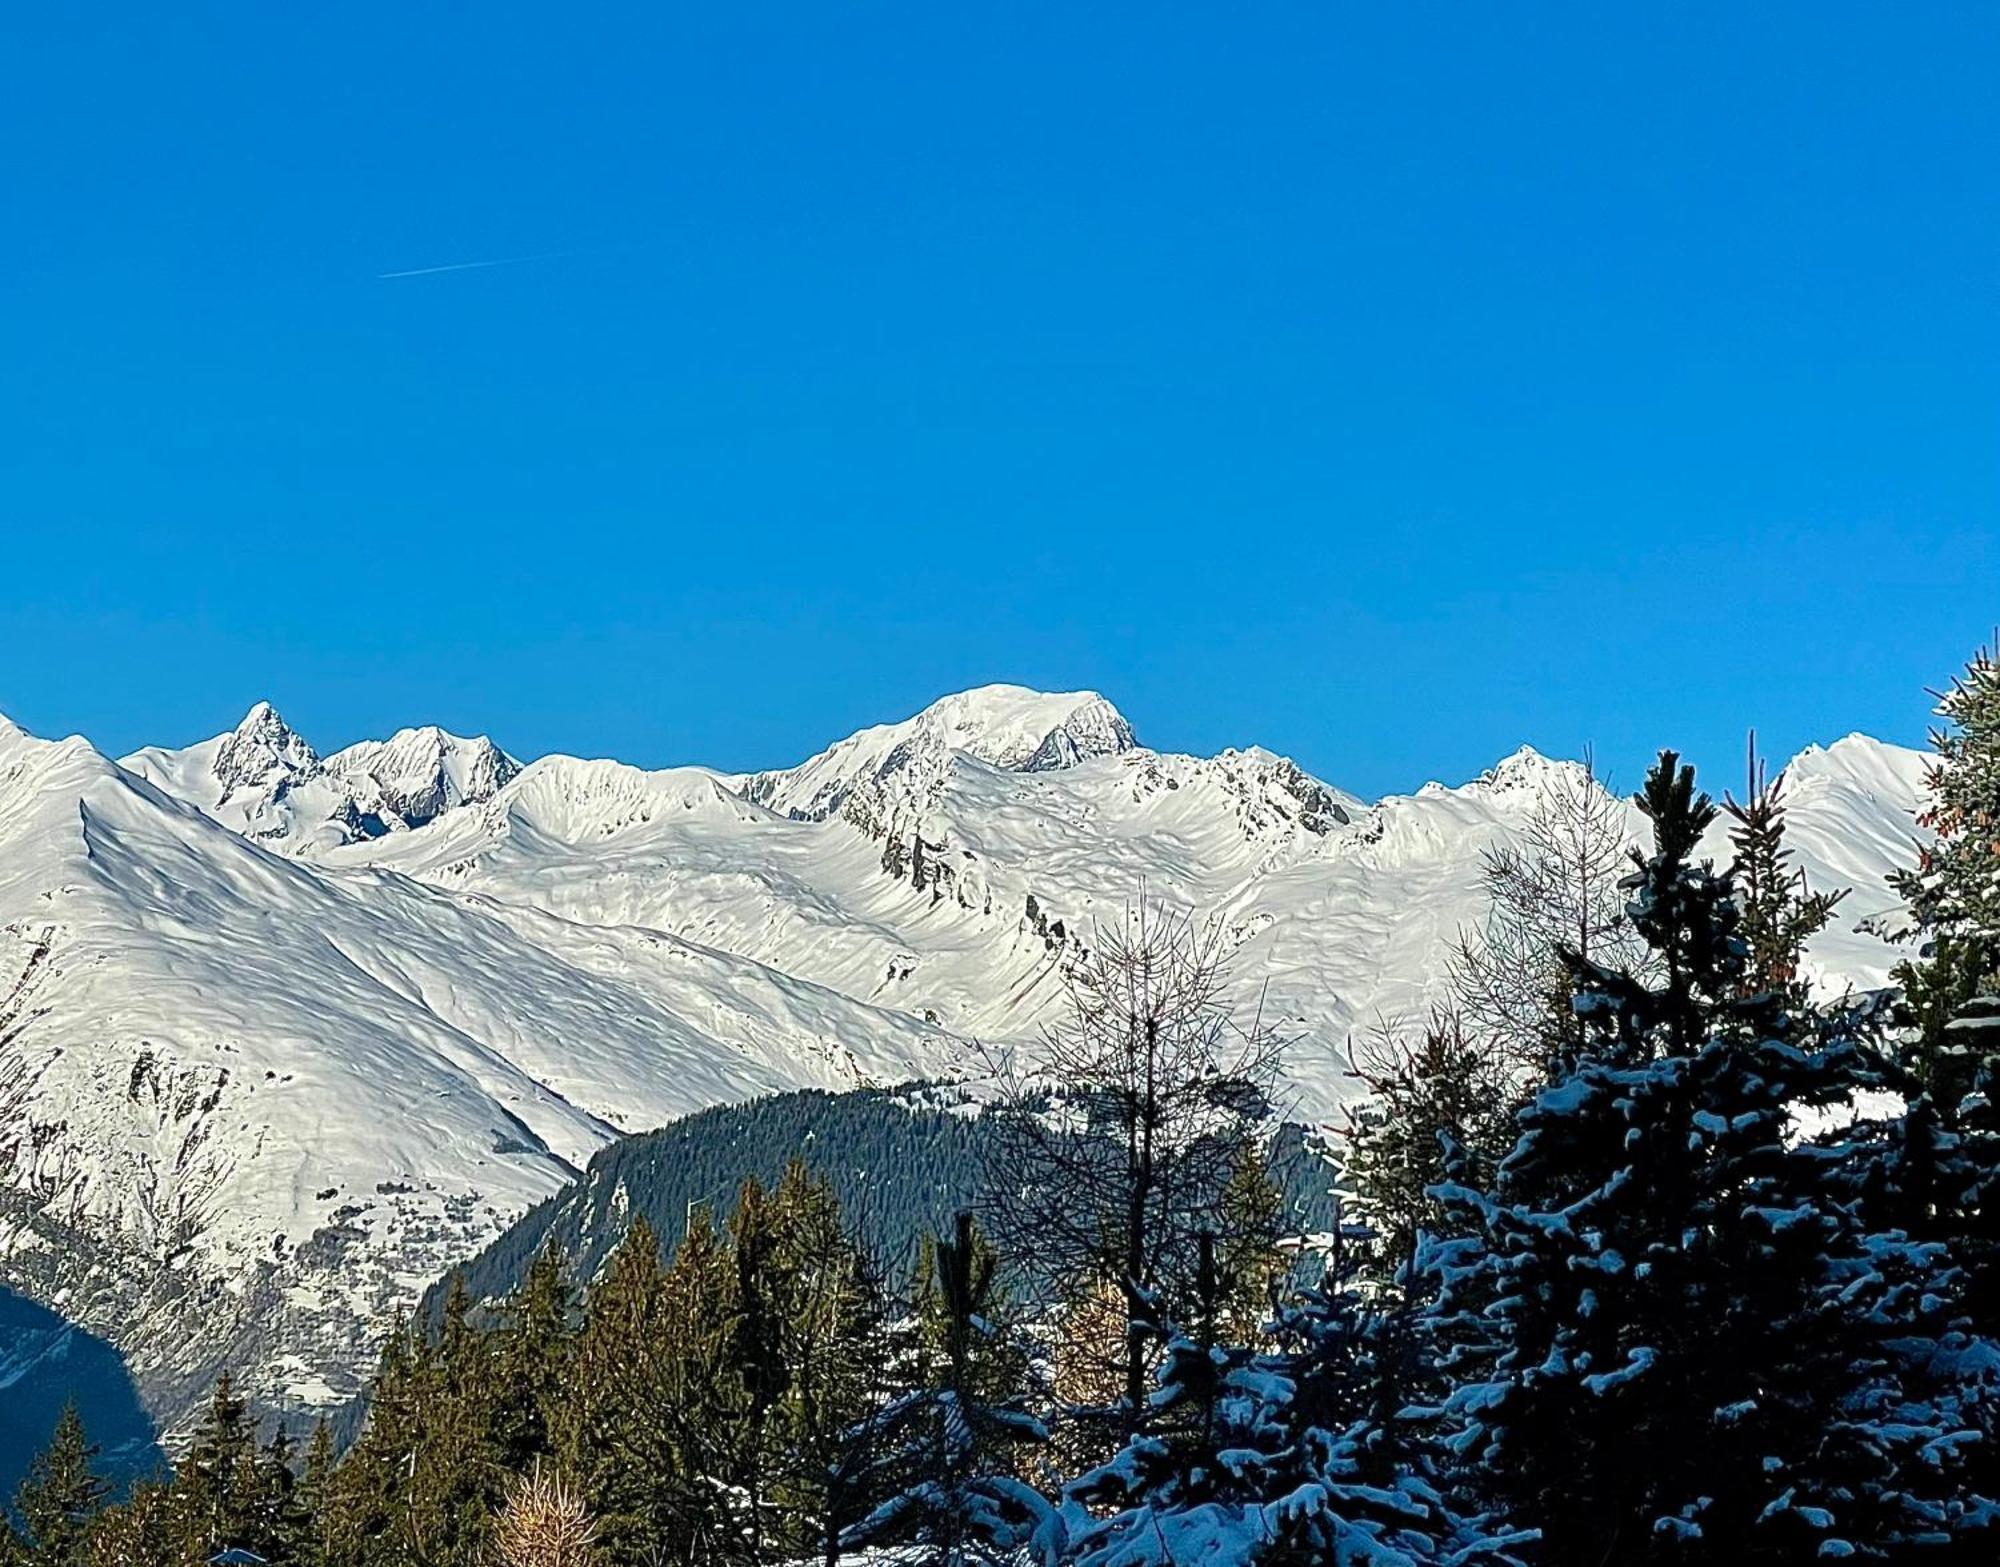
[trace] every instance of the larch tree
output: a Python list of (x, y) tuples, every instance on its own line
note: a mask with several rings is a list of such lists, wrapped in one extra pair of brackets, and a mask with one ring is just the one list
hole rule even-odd
[[(1141, 903), (1116, 928), (1100, 929), (1090, 950), (1068, 974), (1068, 1007), (1027, 1064), (1012, 1056), (999, 1062), (1000, 1093), (989, 1115), (986, 1221), (1003, 1253), (1019, 1262), (1049, 1301), (1078, 1302), (1131, 1285), (1182, 1302), (1193, 1286), (1200, 1236), (1214, 1229), (1213, 1209), (1246, 1145), (1260, 1139), (1277, 1087), (1283, 1041), (1258, 1013), (1245, 1019), (1230, 988), (1222, 927), (1187, 913)], [(1135, 1322), (1110, 1352), (1119, 1398), (1105, 1413), (1119, 1430), (1144, 1424), (1150, 1365), (1147, 1333)]]

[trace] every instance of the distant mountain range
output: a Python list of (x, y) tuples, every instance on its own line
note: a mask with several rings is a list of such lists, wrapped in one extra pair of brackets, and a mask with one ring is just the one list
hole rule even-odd
[[(168, 1430), (181, 1428), (219, 1367), (238, 1369), (263, 1407), (305, 1414), (344, 1403), (361, 1385), (388, 1322), (450, 1266), (479, 1252), (619, 1135), (769, 1093), (954, 1078), (976, 1068), (972, 1042), (1030, 1041), (1061, 1000), (1063, 959), (1143, 893), (1220, 918), (1252, 1001), (1289, 1031), (1299, 1113), (1323, 1117), (1352, 1092), (1343, 1046), (1355, 1025), (1414, 1012), (1432, 992), (1446, 944), (1479, 916), (1480, 853), (1515, 832), (1559, 763), (1522, 750), (1470, 783), (1366, 802), (1259, 748), (1201, 758), (1150, 752), (1103, 697), (993, 686), (946, 698), (910, 719), (860, 732), (791, 769), (749, 775), (549, 757), (523, 765), (490, 741), (419, 728), (322, 756), (262, 702), (229, 735), (112, 761), (80, 739), (41, 741), (0, 720), (0, 1281), (123, 1350), (147, 1404)], [(1855, 735), (1796, 758), (1789, 770), (1793, 844), (1816, 883), (1856, 889), (1812, 956), (1826, 983), (1880, 984), (1896, 954), (1854, 925), (1894, 907), (1883, 878), (1911, 857), (1922, 758)]]

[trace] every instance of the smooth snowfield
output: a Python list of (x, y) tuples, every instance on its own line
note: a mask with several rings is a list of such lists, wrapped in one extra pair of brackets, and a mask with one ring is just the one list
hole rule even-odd
[[(1368, 804), (1257, 748), (1200, 759), (1145, 751), (1104, 698), (991, 686), (840, 742), (796, 768), (746, 776), (551, 757), (523, 766), (490, 742), (421, 728), (322, 757), (262, 703), (228, 736), (111, 762), (78, 739), (51, 743), (0, 727), (0, 1279), (60, 1305), (126, 1350), (154, 1406), (176, 1420), (216, 1365), (246, 1362), (265, 1402), (311, 1407), (353, 1392), (391, 1315), (618, 1133), (761, 1092), (960, 1074), (977, 1062), (969, 1042), (1028, 1043), (1061, 1000), (1063, 963), (1143, 894), (1221, 919), (1254, 1005), (1296, 1037), (1292, 1070), (1301, 1110), (1324, 1117), (1353, 1092), (1343, 1049), (1353, 1028), (1416, 1013), (1433, 993), (1448, 943), (1480, 916), (1480, 852), (1518, 827), (1560, 764), (1521, 751), (1478, 780)], [(1910, 855), (1921, 758), (1853, 736), (1795, 761), (1788, 787), (1794, 844), (1817, 883), (1856, 888), (1814, 955), (1825, 984), (1880, 984), (1896, 952), (1851, 926), (1892, 906), (1883, 878)]]

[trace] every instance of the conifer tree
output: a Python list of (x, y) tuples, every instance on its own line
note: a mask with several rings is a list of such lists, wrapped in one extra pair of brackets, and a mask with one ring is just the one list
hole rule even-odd
[[(1258, 1015), (1245, 1024), (1231, 1000), (1221, 926), (1180, 911), (1141, 903), (1116, 928), (1100, 929), (1082, 962), (1069, 973), (1069, 1007), (1043, 1040), (1032, 1072), (1000, 1061), (1001, 1094), (986, 1116), (987, 1220), (1002, 1247), (1051, 1306), (1124, 1296), (1127, 1282), (1180, 1306), (1192, 1284), (1199, 1235), (1213, 1227), (1213, 1207), (1244, 1144), (1259, 1141), (1274, 1092), (1285, 1041)], [(1089, 1411), (1115, 1442), (1144, 1424), (1150, 1367), (1148, 1336), (1135, 1322), (1115, 1349), (1090, 1337), (1063, 1347), (1065, 1357), (1105, 1352), (1118, 1378), (1119, 1395)], [(1050, 1312), (1052, 1322), (1084, 1320), (1070, 1311)]]
[(664, 1514), (654, 1543), (668, 1560), (696, 1563), (720, 1559), (736, 1544), (738, 1515), (730, 1500), (741, 1446), (745, 1396), (728, 1363), (735, 1323), (733, 1263), (705, 1208), (695, 1208), (661, 1291), (661, 1330), (653, 1342), (650, 1372), (656, 1392), (650, 1416), (660, 1450), (672, 1456), (661, 1461), (656, 1472), (672, 1484), (660, 1503)]
[(389, 1334), (370, 1391), (367, 1420), (359, 1437), (331, 1475), (322, 1526), (328, 1562), (334, 1567), (373, 1567), (374, 1563), (429, 1560), (431, 1518), (418, 1502), (423, 1493), (417, 1477), (429, 1439), (428, 1427), (435, 1376), (429, 1339), (418, 1323), (399, 1321)]
[(1488, 909), (1478, 929), (1461, 932), (1447, 960), (1452, 997), (1447, 1011), (1460, 1026), (1459, 1044), (1476, 1046), (1487, 1055), (1485, 1074), (1514, 1083), (1512, 1098), (1544, 1081), (1580, 1038), (1564, 951), (1614, 967), (1633, 966), (1644, 952), (1629, 926), (1620, 885), (1630, 845), (1626, 810), (1600, 781), (1588, 753), (1580, 763), (1558, 763), (1528, 777), (1533, 799), (1517, 835), (1482, 854), (1480, 878)]
[(918, 1557), (945, 1567), (1016, 1559), (1047, 1510), (1016, 1475), (1015, 1449), (1047, 1440), (1046, 1427), (1026, 1409), (1020, 1385), (1027, 1359), (1016, 1333), (998, 1317), (997, 1258), (969, 1213), (960, 1213), (950, 1238), (934, 1238), (926, 1245), (916, 1310), (919, 1344), (912, 1366), (918, 1381), (845, 1434), (841, 1468), (855, 1494), (879, 1497), (871, 1511), (846, 1527), (829, 1547), (829, 1567), (840, 1548), (893, 1544), (917, 1547)]
[(1585, 1042), (1572, 1070), (1530, 1101), (1490, 1194), (1461, 1185), (1440, 1194), (1461, 1214), (1462, 1235), (1430, 1245), (1423, 1260), (1440, 1282), (1434, 1324), (1444, 1347), (1456, 1447), (1487, 1494), (1547, 1533), (1541, 1556), (1554, 1567), (1600, 1563), (1802, 1561), (1852, 1552), (1891, 1554), (1974, 1513), (1955, 1473), (1955, 1413), (1901, 1377), (1897, 1344), (1913, 1333), (1935, 1255), (1870, 1231), (1831, 1186), (1847, 1145), (1798, 1139), (1795, 1115), (1838, 1105), (1891, 1079), (1865, 1011), (1814, 1013), (1748, 981), (1749, 950), (1730, 878), (1693, 858), (1715, 809), (1672, 753), (1663, 753), (1640, 798), (1655, 839), (1630, 881), (1632, 922), (1655, 954), (1647, 978), (1573, 959)]
[(198, 1563), (231, 1546), (250, 1548), (257, 1531), (258, 1473), (255, 1434), (245, 1401), (236, 1393), (229, 1373), (222, 1373), (186, 1455), (176, 1473), (174, 1488), (182, 1555)]
[(329, 1554), (328, 1533), (334, 1501), (334, 1477), (336, 1457), (331, 1426), (324, 1418), (315, 1423), (313, 1434), (308, 1444), (296, 1494), (305, 1513), (306, 1525), (298, 1544), (296, 1559), (299, 1567), (327, 1567)]
[(531, 1264), (521, 1284), (504, 1309), (505, 1324), (493, 1353), (498, 1382), (493, 1417), (497, 1462), (515, 1474), (530, 1472), (536, 1459), (554, 1454), (553, 1415), (565, 1388), (571, 1344), (570, 1317), (572, 1306), (562, 1251), (553, 1235)]
[(256, 1495), (254, 1517), (245, 1546), (282, 1567), (303, 1567), (313, 1555), (314, 1521), (300, 1487), (294, 1460), (295, 1445), (281, 1423), (256, 1460)]
[(80, 1413), (73, 1402), (65, 1404), (47, 1445), (34, 1457), (14, 1499), (15, 1510), (38, 1567), (82, 1567), (88, 1531), (110, 1493), (110, 1486), (94, 1469), (101, 1450), (89, 1441)]
[(1937, 701), (1938, 726), (1930, 733), (1934, 757), (1924, 777), (1930, 801), (1918, 821), (1935, 835), (1919, 852), (1916, 866), (1891, 878), (1891, 886), (1905, 900), (1921, 950), (1896, 972), (1917, 1022), (1916, 1066), (1942, 1104), (1964, 1093), (1981, 1068), (1981, 1061), (1949, 1047), (1945, 1030), (1975, 996), (2000, 988), (2000, 669), (1993, 650), (1981, 649)]
[(183, 1567), (180, 1521), (171, 1485), (161, 1479), (145, 1479), (135, 1483), (125, 1501), (105, 1511), (90, 1533), (88, 1555), (89, 1567)]
[(1800, 976), (1805, 944), (1828, 925), (1847, 890), (1815, 891), (1808, 886), (1804, 872), (1792, 865), (1785, 841), (1784, 775), (1769, 780), (1751, 735), (1748, 752), (1745, 800), (1726, 799), (1725, 808), (1734, 822), (1732, 875), (1741, 916), (1741, 935), (1747, 946), (1744, 984), (1748, 992), (1767, 991), (1785, 996), (1792, 1004), (1805, 1004), (1808, 990)]
[(1271, 1174), (1268, 1151), (1260, 1141), (1245, 1141), (1239, 1148), (1216, 1206), (1213, 1240), (1217, 1251), (1216, 1264), (1228, 1284), (1227, 1296), (1220, 1304), (1219, 1332), (1232, 1343), (1254, 1343), (1271, 1311), (1277, 1290), (1288, 1268), (1287, 1258), (1282, 1248), (1283, 1197)]
[(777, 1275), (779, 1233), (772, 1200), (754, 1176), (743, 1183), (731, 1225), (732, 1254), (735, 1266), (734, 1319), (725, 1361), (742, 1391), (743, 1405), (735, 1473), (743, 1498), (742, 1540), (751, 1561), (764, 1561), (776, 1523), (771, 1492), (776, 1481), (782, 1428), (777, 1412), (790, 1384), (784, 1355), (784, 1305)]
[(1130, 1439), (1114, 1459), (1071, 1484), (1064, 1505), (1038, 1520), (1043, 1552), (1076, 1567), (1173, 1567), (1195, 1560), (1218, 1567), (1286, 1567), (1309, 1563), (1367, 1563), (1379, 1567), (1519, 1563), (1534, 1534), (1454, 1503), (1442, 1481), (1443, 1455), (1417, 1426), (1405, 1404), (1411, 1389), (1409, 1307), (1383, 1304), (1359, 1286), (1359, 1263), (1343, 1229), (1322, 1284), (1280, 1313), (1276, 1345), (1264, 1350), (1217, 1342), (1198, 1324), (1184, 1330), (1156, 1299), (1134, 1290), (1133, 1312), (1163, 1344), (1153, 1428)]
[(444, 1567), (479, 1567), (490, 1551), (494, 1517), (503, 1499), (505, 1479), (493, 1439), (494, 1409), (499, 1388), (492, 1342), (471, 1320), (471, 1303), (461, 1275), (452, 1276), (436, 1337), (422, 1349), (417, 1382), (420, 1404), (404, 1505), (412, 1541), (420, 1546), (428, 1563)]
[(1418, 1288), (1408, 1268), (1422, 1233), (1437, 1234), (1447, 1219), (1434, 1190), (1449, 1177), (1482, 1186), (1511, 1139), (1516, 1089), (1501, 1055), (1470, 1035), (1457, 1013), (1435, 1009), (1414, 1043), (1392, 1029), (1360, 1039), (1353, 1051), (1353, 1069), (1368, 1095), (1349, 1113), (1342, 1134), (1341, 1178), (1354, 1218), (1365, 1225), (1366, 1240), (1356, 1248), (1378, 1288)]
[(838, 1202), (829, 1183), (796, 1158), (789, 1163), (771, 1197), (775, 1233), (771, 1285), (778, 1302), (778, 1351), (786, 1370), (775, 1453), (784, 1478), (772, 1495), (787, 1519), (789, 1540), (798, 1549), (829, 1545), (858, 1516), (856, 1500), (839, 1481), (838, 1467), (846, 1433), (885, 1389), (886, 1317), (881, 1289), (865, 1250), (847, 1232)]
[(642, 1215), (635, 1219), (586, 1299), (583, 1327), (575, 1345), (565, 1410), (558, 1422), (563, 1467), (577, 1479), (607, 1553), (619, 1560), (636, 1560), (644, 1542), (663, 1525), (662, 1509), (675, 1465), (671, 1444), (658, 1432), (657, 1390), (647, 1375), (651, 1347), (660, 1334), (665, 1275), (657, 1235)]

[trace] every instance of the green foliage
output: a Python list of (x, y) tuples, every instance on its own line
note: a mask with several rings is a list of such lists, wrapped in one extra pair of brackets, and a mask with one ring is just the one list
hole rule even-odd
[(20, 1545), (32, 1551), (37, 1562), (53, 1567), (81, 1567), (88, 1528), (109, 1494), (110, 1487), (93, 1468), (100, 1450), (88, 1440), (81, 1417), (74, 1404), (65, 1405), (47, 1447), (35, 1457), (15, 1497), (15, 1510), (23, 1527)]
[(1427, 1248), (1425, 1262), (1441, 1283), (1434, 1322), (1468, 1481), (1544, 1531), (1543, 1558), (1551, 1564), (1806, 1562), (1830, 1539), (1880, 1560), (1979, 1518), (1956, 1491), (1955, 1396), (1933, 1397), (1934, 1365), (1961, 1350), (1949, 1303), (1959, 1276), (1901, 1230), (1868, 1229), (1864, 1206), (1835, 1189), (1880, 1168), (1853, 1138), (1801, 1139), (1795, 1120), (1894, 1081), (1867, 1010), (1810, 1010), (1756, 979), (1732, 880), (1693, 858), (1714, 808), (1666, 752), (1641, 797), (1656, 839), (1634, 878), (1634, 923), (1656, 953), (1658, 983), (1577, 960), (1579, 1014), (1591, 1031), (1578, 1061), (1520, 1112), (1518, 1137), (1486, 1191), (1463, 1186), (1442, 1193), (1461, 1218), (1458, 1236)]
[(1435, 1192), (1447, 1179), (1483, 1187), (1512, 1137), (1511, 1115), (1517, 1096), (1503, 1057), (1468, 1032), (1456, 1013), (1435, 1012), (1414, 1043), (1390, 1032), (1376, 1035), (1356, 1047), (1354, 1068), (1369, 1096), (1350, 1112), (1343, 1133), (1342, 1182), (1350, 1197), (1352, 1212), (1369, 1230), (1358, 1264), (1379, 1286), (1412, 1285), (1403, 1275), (1422, 1234), (1442, 1234), (1448, 1216)]
[(1785, 841), (1784, 775), (1769, 781), (1752, 737), (1749, 749), (1745, 800), (1726, 799), (1725, 808), (1735, 824), (1730, 833), (1734, 853), (1731, 872), (1741, 917), (1740, 932), (1746, 948), (1745, 993), (1768, 992), (1785, 997), (1792, 1005), (1804, 1005), (1809, 990), (1800, 973), (1806, 943), (1828, 925), (1846, 890), (1816, 891), (1809, 887), (1803, 871), (1793, 866)]
[(1937, 1093), (1952, 1097), (1965, 1091), (1980, 1068), (1978, 1060), (1952, 1060), (1944, 1030), (1970, 999), (2000, 986), (2000, 669), (1991, 650), (1981, 649), (1937, 702), (1940, 724), (1930, 733), (1934, 757), (1924, 777), (1931, 801), (1918, 821), (1935, 835), (1920, 851), (1917, 866), (1892, 878), (1892, 885), (1907, 905), (1921, 952), (1896, 971), (1917, 1023), (1916, 1067)]
[(269, 1543), (260, 1526), (258, 1456), (254, 1429), (244, 1400), (236, 1394), (230, 1375), (223, 1373), (187, 1453), (177, 1471), (174, 1488), (181, 1556), (187, 1561), (200, 1562), (222, 1550), (237, 1546), (267, 1556)]

